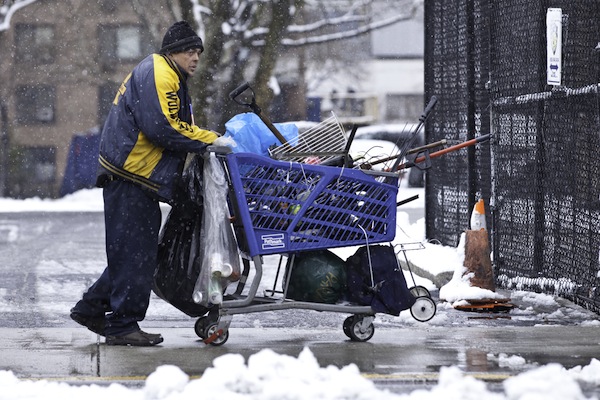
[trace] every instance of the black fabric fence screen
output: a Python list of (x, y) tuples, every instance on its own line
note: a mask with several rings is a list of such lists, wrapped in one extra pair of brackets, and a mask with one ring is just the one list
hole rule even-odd
[[(432, 160), (426, 182), (426, 232), (428, 239), (435, 239), (446, 245), (456, 245), (463, 231), (469, 228), (470, 213), (475, 202), (480, 198), (485, 200), (487, 225), (490, 234), (496, 280), (501, 287), (533, 290), (561, 295), (600, 313), (600, 39), (600, 2), (585, 0), (542, 1), (538, 0), (427, 0), (425, 4), (426, 34), (425, 77), (427, 98), (436, 95), (440, 100), (426, 127), (426, 141), (430, 143), (443, 139), (453, 144), (491, 133), (491, 140)], [(547, 80), (547, 14), (549, 7), (562, 10), (562, 72), (560, 85), (548, 85)]]

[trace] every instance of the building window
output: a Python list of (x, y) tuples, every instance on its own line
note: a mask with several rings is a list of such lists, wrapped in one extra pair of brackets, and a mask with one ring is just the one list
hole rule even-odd
[(149, 35), (143, 34), (143, 28), (133, 25), (100, 25), (98, 28), (99, 52), (100, 60), (105, 70), (111, 70), (115, 68), (114, 64), (118, 62), (137, 62), (144, 56), (151, 51), (150, 43), (148, 40)]
[(17, 24), (15, 28), (15, 40), (14, 44), (16, 51), (16, 58), (19, 63), (46, 64), (50, 64), (54, 63), (56, 50), (54, 36), (54, 27), (50, 25)]
[(55, 122), (55, 88), (51, 86), (39, 85), (34, 86), (21, 86), (17, 87), (16, 96), (16, 106), (17, 122), (21, 124), (49, 124)]
[(29, 175), (34, 182), (43, 183), (54, 183), (56, 172), (56, 148), (52, 147), (44, 147), (41, 146), (37, 147), (31, 147), (27, 148), (29, 154), (28, 160), (28, 164), (32, 166), (32, 173)]
[(17, 147), (18, 155), (11, 164), (11, 172), (8, 178), (11, 197), (24, 198), (35, 196), (46, 197), (53, 195), (56, 178), (57, 167), (56, 164), (56, 148), (49, 146)]
[(117, 9), (117, 4), (118, 0), (99, 0), (98, 2), (101, 10), (106, 13), (114, 13)]

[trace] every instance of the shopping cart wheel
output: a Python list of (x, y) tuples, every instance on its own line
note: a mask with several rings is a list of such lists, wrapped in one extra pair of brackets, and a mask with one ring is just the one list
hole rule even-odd
[(435, 315), (436, 311), (436, 305), (434, 301), (430, 297), (424, 296), (416, 297), (416, 301), (410, 309), (411, 314), (416, 321), (424, 322), (429, 321)]
[(346, 318), (343, 323), (343, 330), (345, 335), (349, 338), (351, 338), (350, 333), (351, 325), (354, 318), (354, 316), (349, 316), (351, 317)]
[(196, 322), (194, 326), (194, 328), (196, 335), (202, 339), (206, 338), (205, 334), (206, 328), (207, 326), (210, 322), (207, 316), (204, 316), (199, 318)]
[(223, 331), (224, 330), (217, 330), (218, 325), (216, 322), (208, 325), (206, 328), (204, 335), (205, 335), (204, 339), (204, 343), (210, 344), (214, 346), (219, 346), (224, 344), (228, 340), (229, 334), (227, 330)]
[(418, 285), (418, 286), (411, 287), (409, 290), (413, 296), (418, 298), (419, 297), (425, 296), (431, 298), (431, 295), (428, 289), (423, 286)]
[(344, 331), (346, 334), (346, 329), (349, 330), (347, 334), (352, 341), (356, 341), (363, 342), (367, 341), (372, 338), (374, 334), (375, 328), (372, 323), (373, 317), (352, 316), (348, 318), (344, 323), (344, 327), (346, 327), (346, 321), (350, 320), (347, 325), (347, 327)]

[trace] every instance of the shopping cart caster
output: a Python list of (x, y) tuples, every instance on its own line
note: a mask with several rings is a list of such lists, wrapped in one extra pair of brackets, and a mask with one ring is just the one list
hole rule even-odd
[(410, 293), (416, 298), (424, 296), (427, 297), (431, 298), (431, 295), (428, 289), (423, 286), (418, 285), (420, 286), (414, 286), (409, 289)]
[(209, 344), (215, 346), (219, 346), (224, 344), (228, 340), (229, 334), (228, 330), (218, 329), (218, 324), (219, 323), (215, 322), (208, 325), (205, 330), (204, 335), (204, 340), (203, 340), (205, 344)]
[(204, 343), (209, 344), (216, 346), (219, 346), (223, 344), (228, 340), (229, 334), (228, 330), (218, 329), (218, 321), (215, 321), (210, 315), (201, 317), (195, 322), (194, 328), (196, 335), (202, 339)]
[(436, 305), (434, 301), (430, 297), (426, 296), (421, 296), (416, 298), (416, 301), (410, 309), (411, 314), (413, 318), (420, 322), (425, 322), (430, 320), (435, 315), (436, 311)]
[(346, 319), (343, 324), (343, 330), (347, 337), (348, 337), (353, 341), (365, 342), (372, 338), (374, 334), (375, 328), (372, 322), (375, 318), (372, 316), (361, 316), (355, 315), (347, 318)]

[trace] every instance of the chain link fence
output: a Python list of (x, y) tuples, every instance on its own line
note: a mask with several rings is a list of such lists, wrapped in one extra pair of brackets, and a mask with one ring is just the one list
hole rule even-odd
[[(451, 145), (491, 132), (492, 140), (488, 143), (451, 153), (432, 162), (426, 185), (426, 231), (428, 239), (436, 239), (447, 245), (456, 245), (462, 232), (467, 229), (473, 204), (481, 197), (487, 202), (486, 217), (490, 230), (495, 272), (498, 283), (503, 287), (528, 289), (558, 294), (600, 313), (600, 274), (599, 261), (600, 239), (600, 92), (600, 43), (600, 2), (584, 0), (542, 1), (538, 0), (433, 0), (425, 2), (426, 36), (426, 97), (437, 95), (440, 101), (426, 128), (427, 143), (447, 138)], [(547, 55), (546, 14), (549, 7), (562, 9), (562, 86), (548, 86), (547, 81)]]

